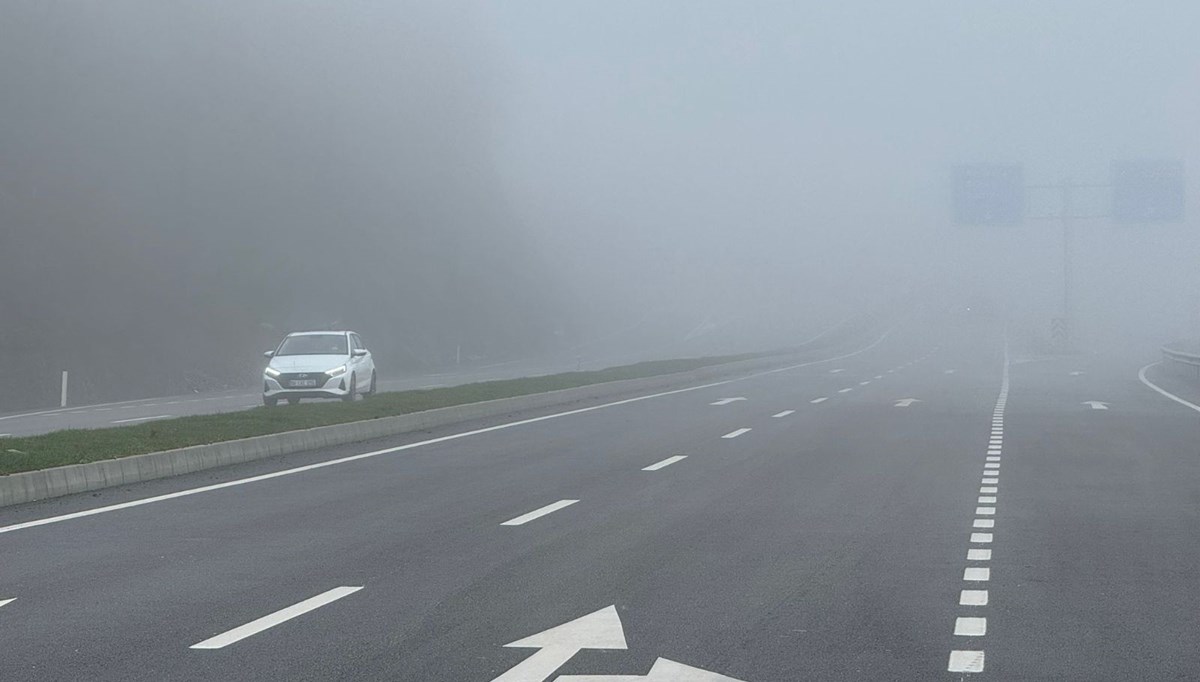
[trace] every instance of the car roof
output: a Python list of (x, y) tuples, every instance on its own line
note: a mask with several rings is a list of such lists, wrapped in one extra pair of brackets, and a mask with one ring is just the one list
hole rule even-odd
[(324, 330), (322, 331), (306, 331), (289, 333), (288, 336), (320, 335), (337, 334), (350, 334), (355, 332), (344, 330)]

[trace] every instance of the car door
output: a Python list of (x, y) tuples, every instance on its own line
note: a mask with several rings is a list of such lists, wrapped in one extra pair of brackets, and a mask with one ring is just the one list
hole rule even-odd
[[(359, 382), (365, 392), (368, 389), (370, 378), (374, 368), (369, 351), (364, 355), (354, 358), (356, 370), (359, 377)], [(366, 350), (361, 338), (356, 334), (351, 334), (351, 348), (357, 350)]]
[(362, 378), (367, 382), (371, 382), (371, 376), (374, 372), (374, 359), (371, 354), (371, 351), (367, 351), (366, 343), (362, 343), (362, 337), (355, 333), (354, 340), (363, 351), (366, 351), (366, 355), (362, 355)]

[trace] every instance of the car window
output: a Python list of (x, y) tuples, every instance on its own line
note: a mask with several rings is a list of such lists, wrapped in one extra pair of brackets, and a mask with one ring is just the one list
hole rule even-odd
[(307, 335), (290, 336), (285, 339), (276, 354), (278, 356), (310, 355), (348, 355), (347, 340), (345, 334), (305, 334)]

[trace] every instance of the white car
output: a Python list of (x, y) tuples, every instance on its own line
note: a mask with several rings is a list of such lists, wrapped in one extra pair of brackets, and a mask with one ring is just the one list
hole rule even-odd
[(331, 398), (353, 401), (357, 395), (371, 396), (377, 391), (377, 378), (372, 356), (363, 344), (359, 335), (351, 331), (312, 331), (293, 333), (284, 338), (277, 348), (264, 354), (270, 360), (263, 374), (263, 403), (273, 407), (282, 398), (295, 405), (301, 398)]

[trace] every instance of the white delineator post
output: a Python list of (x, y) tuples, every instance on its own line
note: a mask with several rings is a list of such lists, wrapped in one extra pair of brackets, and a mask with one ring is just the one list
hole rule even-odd
[(61, 379), (61, 392), (60, 407), (67, 407), (68, 382), (68, 371), (64, 370), (63, 369)]

